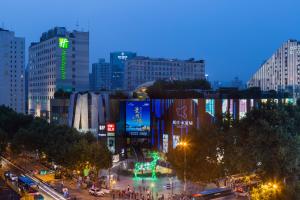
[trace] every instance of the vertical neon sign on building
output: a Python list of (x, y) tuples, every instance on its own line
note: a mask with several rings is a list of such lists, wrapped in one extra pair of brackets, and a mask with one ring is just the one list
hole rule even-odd
[(61, 74), (61, 79), (64, 80), (66, 79), (66, 52), (67, 54), (66, 50), (68, 49), (69, 45), (69, 40), (66, 38), (59, 38), (59, 46), (62, 50), (61, 57), (61, 64), (60, 68)]

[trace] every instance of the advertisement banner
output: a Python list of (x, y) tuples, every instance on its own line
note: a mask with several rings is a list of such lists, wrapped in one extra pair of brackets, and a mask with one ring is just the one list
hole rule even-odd
[(132, 136), (148, 136), (150, 133), (150, 103), (147, 101), (128, 101), (130, 102), (126, 102), (126, 133)]

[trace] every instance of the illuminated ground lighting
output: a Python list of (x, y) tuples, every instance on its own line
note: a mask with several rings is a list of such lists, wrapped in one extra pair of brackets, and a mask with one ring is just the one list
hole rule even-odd
[(138, 175), (139, 172), (147, 171), (151, 171), (152, 175), (152, 179), (156, 179), (157, 178), (156, 174), (156, 170), (157, 162), (160, 158), (157, 152), (154, 152), (150, 153), (152, 160), (151, 162), (137, 162), (135, 163), (134, 172), (134, 178), (137, 179), (139, 178)]

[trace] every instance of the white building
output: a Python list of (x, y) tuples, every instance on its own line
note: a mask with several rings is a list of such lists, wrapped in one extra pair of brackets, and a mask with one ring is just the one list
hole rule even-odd
[(6, 30), (0, 28), (0, 94), (1, 92), (0, 99), (0, 105), (4, 105), (9, 107), (18, 112), (25, 113), (25, 76), (24, 72), (25, 68), (24, 60), (25, 52), (25, 38), (15, 37), (14, 32)]
[(53, 98), (55, 91), (62, 89), (66, 91), (83, 91), (89, 89), (89, 33), (76, 31), (70, 32), (63, 27), (55, 27), (47, 32), (43, 33), (39, 42), (31, 44), (29, 48), (29, 92), (28, 96), (29, 100), (29, 113), (49, 119), (50, 105), (50, 99)]
[(285, 91), (292, 92), (295, 96), (299, 96), (300, 80), (300, 42), (296, 40), (288, 40), (266, 61), (264, 63), (258, 70), (251, 78), (248, 82), (248, 87), (260, 87), (264, 91), (272, 90), (279, 91)]
[(205, 79), (205, 65), (204, 60), (199, 60), (195, 61), (194, 59), (187, 60), (167, 59), (157, 59), (145, 57), (138, 57), (131, 59), (127, 60), (125, 64), (125, 81), (124, 85), (126, 90), (132, 90), (136, 89), (140, 85), (149, 81), (164, 80), (186, 80)]
[(87, 132), (89, 131), (95, 134), (98, 134), (99, 125), (104, 125), (108, 122), (110, 118), (109, 105), (109, 93), (83, 92), (76, 92), (71, 94), (68, 115), (68, 125), (76, 129), (81, 132)]

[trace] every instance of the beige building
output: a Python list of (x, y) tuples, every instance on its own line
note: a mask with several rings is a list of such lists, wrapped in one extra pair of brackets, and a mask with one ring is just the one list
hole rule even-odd
[(89, 33), (76, 31), (70, 32), (63, 27), (56, 27), (42, 34), (39, 42), (32, 43), (29, 48), (29, 79), (28, 88), (29, 114), (44, 117), (48, 119), (50, 118), (50, 101), (54, 96), (55, 91), (61, 89), (65, 91), (84, 91), (88, 89), (89, 85)]
[(299, 96), (300, 80), (300, 42), (296, 40), (288, 40), (267, 60), (264, 63), (251, 78), (248, 82), (248, 87), (260, 87), (264, 91), (274, 90), (277, 91), (285, 91), (292, 92), (295, 96)]

